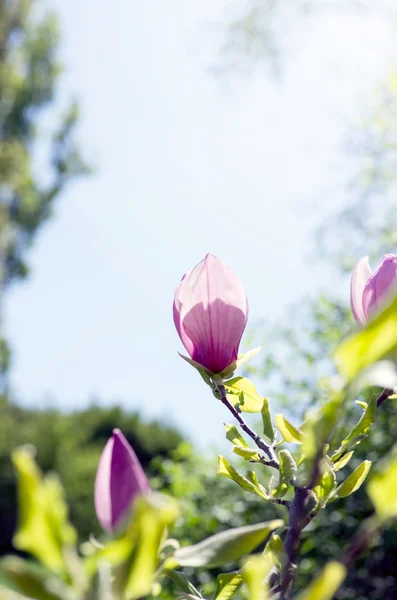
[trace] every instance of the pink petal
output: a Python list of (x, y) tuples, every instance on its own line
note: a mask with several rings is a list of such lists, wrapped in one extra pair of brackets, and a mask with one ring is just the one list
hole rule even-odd
[(350, 295), (352, 312), (355, 319), (358, 324), (365, 325), (367, 320), (363, 307), (363, 294), (364, 288), (372, 272), (368, 262), (368, 256), (365, 256), (358, 261), (352, 273), (350, 287)]
[(391, 301), (397, 290), (397, 256), (390, 254), (385, 255), (380, 265), (368, 280), (364, 288), (363, 295), (363, 307), (364, 313), (367, 319), (372, 317), (387, 305), (388, 301)]
[(248, 314), (248, 303), (244, 289), (240, 281), (230, 268), (222, 260), (208, 253), (205, 258), (195, 267), (187, 273), (177, 288), (174, 304), (174, 319), (178, 332), (185, 347), (192, 359), (201, 364), (211, 371), (217, 373), (221, 371), (237, 358), (239, 344), (247, 322)]
[(147, 494), (150, 490), (150, 486), (137, 457), (132, 448), (120, 430), (114, 429), (111, 437), (106, 444), (100, 459), (95, 482), (95, 508), (98, 519), (105, 531), (112, 532), (121, 524), (128, 515), (136, 495)]

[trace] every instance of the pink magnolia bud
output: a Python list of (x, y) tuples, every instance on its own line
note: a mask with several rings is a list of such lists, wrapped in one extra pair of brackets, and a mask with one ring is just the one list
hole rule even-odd
[(111, 437), (106, 444), (101, 456), (96, 476), (95, 487), (95, 508), (98, 520), (105, 531), (112, 533), (119, 527), (128, 516), (133, 502), (136, 496), (149, 493), (150, 487), (142, 467), (132, 448), (122, 433), (119, 429), (114, 429)]
[(191, 358), (212, 373), (220, 373), (233, 362), (237, 360), (240, 341), (246, 325), (248, 316), (248, 301), (243, 286), (237, 277), (223, 261), (211, 254), (207, 254), (205, 258), (196, 266), (185, 274), (175, 292), (173, 311), (175, 325), (182, 342)]
[(384, 308), (385, 308), (397, 293), (397, 255), (388, 254), (384, 256), (383, 260), (374, 273), (369, 266), (367, 256), (360, 259), (356, 265), (352, 273), (350, 289), (351, 295), (351, 306), (354, 318), (358, 324), (364, 325)]

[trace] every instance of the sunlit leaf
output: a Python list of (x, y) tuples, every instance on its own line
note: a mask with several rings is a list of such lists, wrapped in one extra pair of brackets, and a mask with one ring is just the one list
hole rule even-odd
[(247, 448), (239, 446), (235, 446), (233, 449), (233, 452), (247, 460), (254, 460), (259, 461), (260, 459), (258, 450), (250, 448)]
[(266, 539), (271, 532), (284, 524), (282, 520), (274, 520), (253, 525), (229, 529), (214, 535), (199, 543), (191, 546), (179, 548), (172, 558), (179, 566), (199, 567), (215, 567), (230, 563), (251, 552), (261, 543)]
[(272, 421), (269, 409), (269, 403), (267, 398), (264, 398), (262, 407), (261, 412), (263, 427), (263, 432), (270, 440), (272, 442), (274, 441), (276, 433), (272, 423)]
[(328, 562), (320, 573), (310, 585), (297, 596), (295, 600), (331, 600), (342, 584), (346, 576), (346, 569), (340, 562)]
[(284, 545), (282, 540), (280, 536), (276, 533), (272, 533), (267, 543), (264, 551), (264, 555), (270, 560), (272, 565), (280, 570), (284, 564), (286, 559), (286, 555)]
[(332, 459), (335, 463), (344, 455), (347, 450), (356, 445), (365, 437), (370, 427), (373, 423), (375, 421), (377, 400), (375, 395), (373, 395), (359, 421), (349, 434), (342, 442), (340, 447), (333, 456)]
[(229, 600), (238, 591), (241, 586), (243, 582), (243, 577), (242, 573), (238, 572), (227, 573), (218, 575), (217, 580), (217, 588), (215, 593), (214, 600)]
[(296, 428), (281, 414), (277, 414), (275, 417), (275, 421), (276, 425), (280, 432), (283, 438), (286, 442), (290, 442), (301, 443), (302, 439), (302, 431)]
[(336, 491), (336, 495), (341, 498), (346, 497), (353, 493), (359, 489), (366, 478), (371, 467), (371, 461), (366, 460), (359, 465), (345, 480), (342, 484), (339, 485)]
[(233, 405), (238, 407), (242, 412), (253, 413), (260, 412), (263, 405), (263, 398), (258, 394), (254, 385), (251, 381), (243, 377), (236, 377), (229, 380), (224, 383), (228, 399)]
[(277, 497), (283, 497), (288, 490), (289, 484), (291, 480), (294, 476), (297, 470), (297, 466), (292, 456), (288, 450), (284, 449), (278, 453), (280, 466), (279, 475), (279, 480), (278, 485), (275, 491)]
[(266, 579), (273, 565), (269, 557), (262, 554), (263, 555), (257, 555), (251, 556), (244, 562), (243, 569), (244, 579), (247, 585), (249, 593), (249, 600), (266, 600), (270, 597), (268, 596), (269, 588)]
[(336, 478), (332, 470), (328, 465), (325, 459), (322, 463), (323, 467), (323, 471), (321, 476), (315, 486), (314, 491), (318, 498), (321, 506), (325, 504), (333, 491), (335, 487)]
[(397, 456), (394, 456), (390, 459), (385, 460), (381, 466), (381, 470), (371, 477), (367, 487), (367, 491), (379, 517), (383, 520), (397, 516)]
[(350, 451), (343, 456), (338, 460), (335, 462), (333, 467), (335, 472), (336, 472), (340, 470), (347, 465), (354, 453), (354, 451)]
[(67, 509), (64, 501), (62, 488), (54, 475), (44, 479), (33, 458), (31, 451), (21, 448), (14, 452), (12, 458), (17, 471), (18, 477), (19, 522), (17, 531), (14, 537), (14, 543), (17, 548), (31, 553), (45, 566), (58, 573), (65, 573), (68, 569), (64, 554), (65, 547), (73, 544), (76, 538), (75, 531), (67, 520)]
[(232, 444), (243, 447), (248, 447), (247, 443), (234, 425), (225, 424), (226, 437)]
[(251, 481), (245, 477), (239, 474), (236, 470), (223, 456), (218, 456), (218, 473), (227, 477), (231, 479), (237, 483), (241, 488), (245, 490), (255, 494), (265, 499), (269, 498), (268, 497), (265, 491)]
[(139, 530), (139, 535), (130, 564), (129, 573), (123, 589), (126, 598), (133, 600), (147, 596), (152, 588), (155, 573), (158, 567), (159, 550), (167, 527), (174, 523), (179, 513), (176, 504), (163, 496), (153, 494), (149, 497), (138, 498), (134, 519)]

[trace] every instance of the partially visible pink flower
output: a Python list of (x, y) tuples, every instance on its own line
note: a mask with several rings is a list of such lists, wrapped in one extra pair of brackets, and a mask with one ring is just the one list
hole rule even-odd
[(132, 448), (120, 430), (114, 429), (111, 437), (106, 444), (101, 456), (96, 476), (95, 487), (95, 508), (98, 519), (103, 529), (109, 533), (115, 532), (128, 516), (136, 496), (150, 493), (150, 486), (141, 465)]
[(211, 254), (207, 254), (201, 262), (185, 274), (176, 290), (174, 299), (173, 312), (175, 326), (183, 344), (191, 358), (212, 373), (220, 373), (233, 362), (237, 360), (240, 341), (246, 325), (248, 316), (248, 301), (243, 287), (240, 281), (230, 268), (220, 259)]
[(390, 301), (397, 295), (397, 255), (388, 254), (384, 256), (383, 260), (374, 273), (369, 266), (367, 256), (360, 259), (356, 265), (352, 273), (350, 289), (351, 295), (351, 306), (354, 317), (357, 323), (363, 325), (367, 324), (369, 320), (387, 306)]

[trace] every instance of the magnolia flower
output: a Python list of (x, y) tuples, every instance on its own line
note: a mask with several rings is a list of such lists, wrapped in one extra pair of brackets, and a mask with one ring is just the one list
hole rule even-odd
[(222, 260), (208, 253), (201, 262), (185, 274), (175, 292), (173, 310), (174, 322), (181, 340), (192, 360), (211, 373), (216, 374), (220, 373), (238, 358), (238, 352), (240, 341), (246, 325), (248, 316), (248, 301), (242, 284), (230, 268)]
[(109, 533), (115, 532), (128, 516), (133, 502), (138, 495), (147, 494), (150, 490), (149, 484), (141, 465), (132, 448), (120, 430), (114, 429), (111, 437), (106, 444), (100, 459), (96, 476), (95, 487), (95, 508), (98, 519), (103, 529)]
[(397, 293), (397, 255), (388, 254), (384, 256), (383, 260), (374, 273), (369, 266), (367, 256), (360, 259), (357, 263), (352, 273), (350, 290), (351, 294), (351, 306), (354, 318), (358, 324), (363, 325), (367, 324), (369, 320), (387, 306), (388, 302), (392, 300)]

